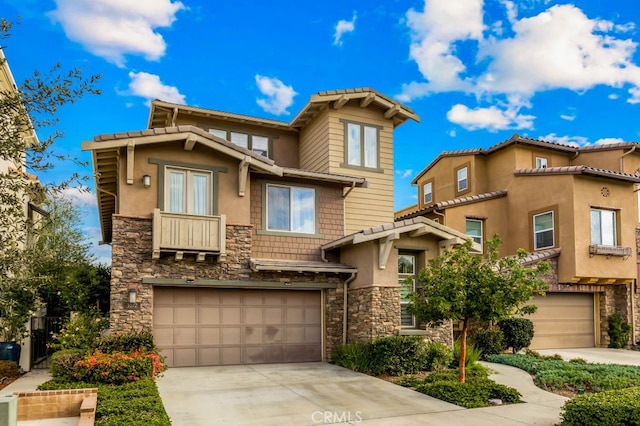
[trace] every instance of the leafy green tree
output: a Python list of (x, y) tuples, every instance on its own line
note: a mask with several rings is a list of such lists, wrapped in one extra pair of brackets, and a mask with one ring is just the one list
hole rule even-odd
[(526, 255), (525, 250), (519, 250), (516, 256), (500, 258), (498, 248), (502, 242), (496, 234), (492, 239), (485, 242), (485, 257), (472, 253), (472, 244), (471, 240), (454, 248), (445, 250), (443, 254), (429, 261), (427, 267), (422, 269), (419, 275), (419, 290), (410, 294), (408, 311), (422, 321), (431, 326), (439, 326), (449, 320), (462, 321), (463, 325), (461, 339), (460, 371), (459, 382), (465, 382), (466, 339), (470, 320), (495, 321), (517, 314), (534, 313), (537, 307), (525, 304), (537, 294), (544, 294), (548, 286), (540, 277), (549, 271), (549, 265), (545, 262), (540, 262), (533, 268), (525, 267), (522, 260)]
[[(99, 76), (84, 77), (77, 67), (64, 72), (59, 64), (46, 73), (36, 72), (19, 85), (4, 81), (0, 88), (0, 340), (20, 340), (25, 334), (24, 324), (40, 306), (39, 296), (41, 289), (48, 281), (48, 276), (42, 276), (33, 271), (36, 255), (32, 250), (33, 235), (28, 230), (33, 228), (29, 211), (29, 203), (37, 205), (45, 201), (48, 193), (58, 191), (74, 183), (82, 182), (82, 178), (76, 172), (61, 182), (42, 185), (35, 176), (48, 172), (59, 160), (77, 161), (54, 152), (54, 142), (64, 134), (56, 129), (58, 122), (57, 113), (61, 107), (76, 102), (86, 94), (99, 94), (96, 86)], [(4, 42), (9, 36), (13, 24), (5, 19), (0, 19), (0, 42)], [(7, 67), (3, 53), (0, 57), (0, 67)]]

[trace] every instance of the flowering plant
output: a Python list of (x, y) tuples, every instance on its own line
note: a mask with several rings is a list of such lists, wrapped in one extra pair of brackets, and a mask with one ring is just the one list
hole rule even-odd
[(93, 383), (121, 384), (148, 378), (154, 379), (167, 369), (162, 357), (157, 352), (135, 351), (130, 353), (116, 352), (109, 354), (108, 355), (98, 350), (75, 363), (73, 377), (80, 381)]
[(59, 332), (53, 335), (54, 341), (50, 346), (53, 350), (76, 349), (85, 349), (89, 351), (95, 348), (102, 335), (102, 332), (108, 328), (109, 324), (108, 319), (102, 316), (98, 311), (93, 310), (88, 312), (80, 313), (70, 319), (62, 328)]

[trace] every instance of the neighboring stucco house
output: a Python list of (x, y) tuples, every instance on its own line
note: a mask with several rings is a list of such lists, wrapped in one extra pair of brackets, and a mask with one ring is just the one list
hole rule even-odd
[(290, 123), (158, 101), (152, 103), (147, 130), (103, 135), (83, 144), (83, 149), (92, 151), (103, 241), (112, 245), (111, 326), (113, 331), (151, 330), (170, 366), (235, 364), (329, 360), (333, 349), (346, 341), (360, 341), (403, 332), (429, 335), (433, 338), (451, 342), (451, 325), (434, 331), (417, 330), (415, 324), (401, 320), (400, 282), (446, 246), (463, 242), (468, 236), (422, 217), (394, 223), (393, 194), (393, 129), (417, 117), (411, 109), (373, 90), (366, 88), (322, 92), (315, 94)]
[(549, 280), (550, 290), (545, 297), (537, 297), (534, 302), (540, 308), (531, 318), (536, 326), (532, 348), (559, 348), (605, 346), (609, 343), (607, 332), (608, 317), (617, 311), (633, 325), (632, 343), (640, 340), (640, 301), (637, 264), (638, 188), (640, 181), (640, 152), (636, 143), (622, 143), (582, 148), (515, 136), (492, 147), (442, 153), (413, 179), (412, 184), (417, 185), (419, 203), (396, 213), (396, 220), (419, 217), (426, 217), (468, 234), (479, 244), (496, 233), (505, 241), (500, 253), (504, 255), (514, 254), (519, 247), (532, 252), (532, 260), (548, 260), (554, 269)]

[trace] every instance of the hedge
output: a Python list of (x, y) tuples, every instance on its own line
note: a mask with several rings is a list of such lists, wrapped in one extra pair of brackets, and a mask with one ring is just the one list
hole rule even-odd
[(561, 417), (563, 426), (574, 426), (590, 424), (597, 424), (611, 426), (615, 426), (636, 425), (640, 424), (640, 387), (634, 387), (625, 389), (608, 391), (595, 394), (582, 395), (570, 400), (565, 403)]

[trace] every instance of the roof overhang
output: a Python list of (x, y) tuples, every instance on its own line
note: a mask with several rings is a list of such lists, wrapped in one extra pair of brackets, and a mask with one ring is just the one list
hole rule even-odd
[(251, 269), (256, 272), (260, 271), (289, 272), (296, 272), (301, 273), (305, 272), (322, 273), (348, 273), (350, 274), (357, 273), (357, 268), (353, 266), (339, 263), (306, 261), (295, 261), (272, 259), (260, 259), (250, 258), (250, 265)]

